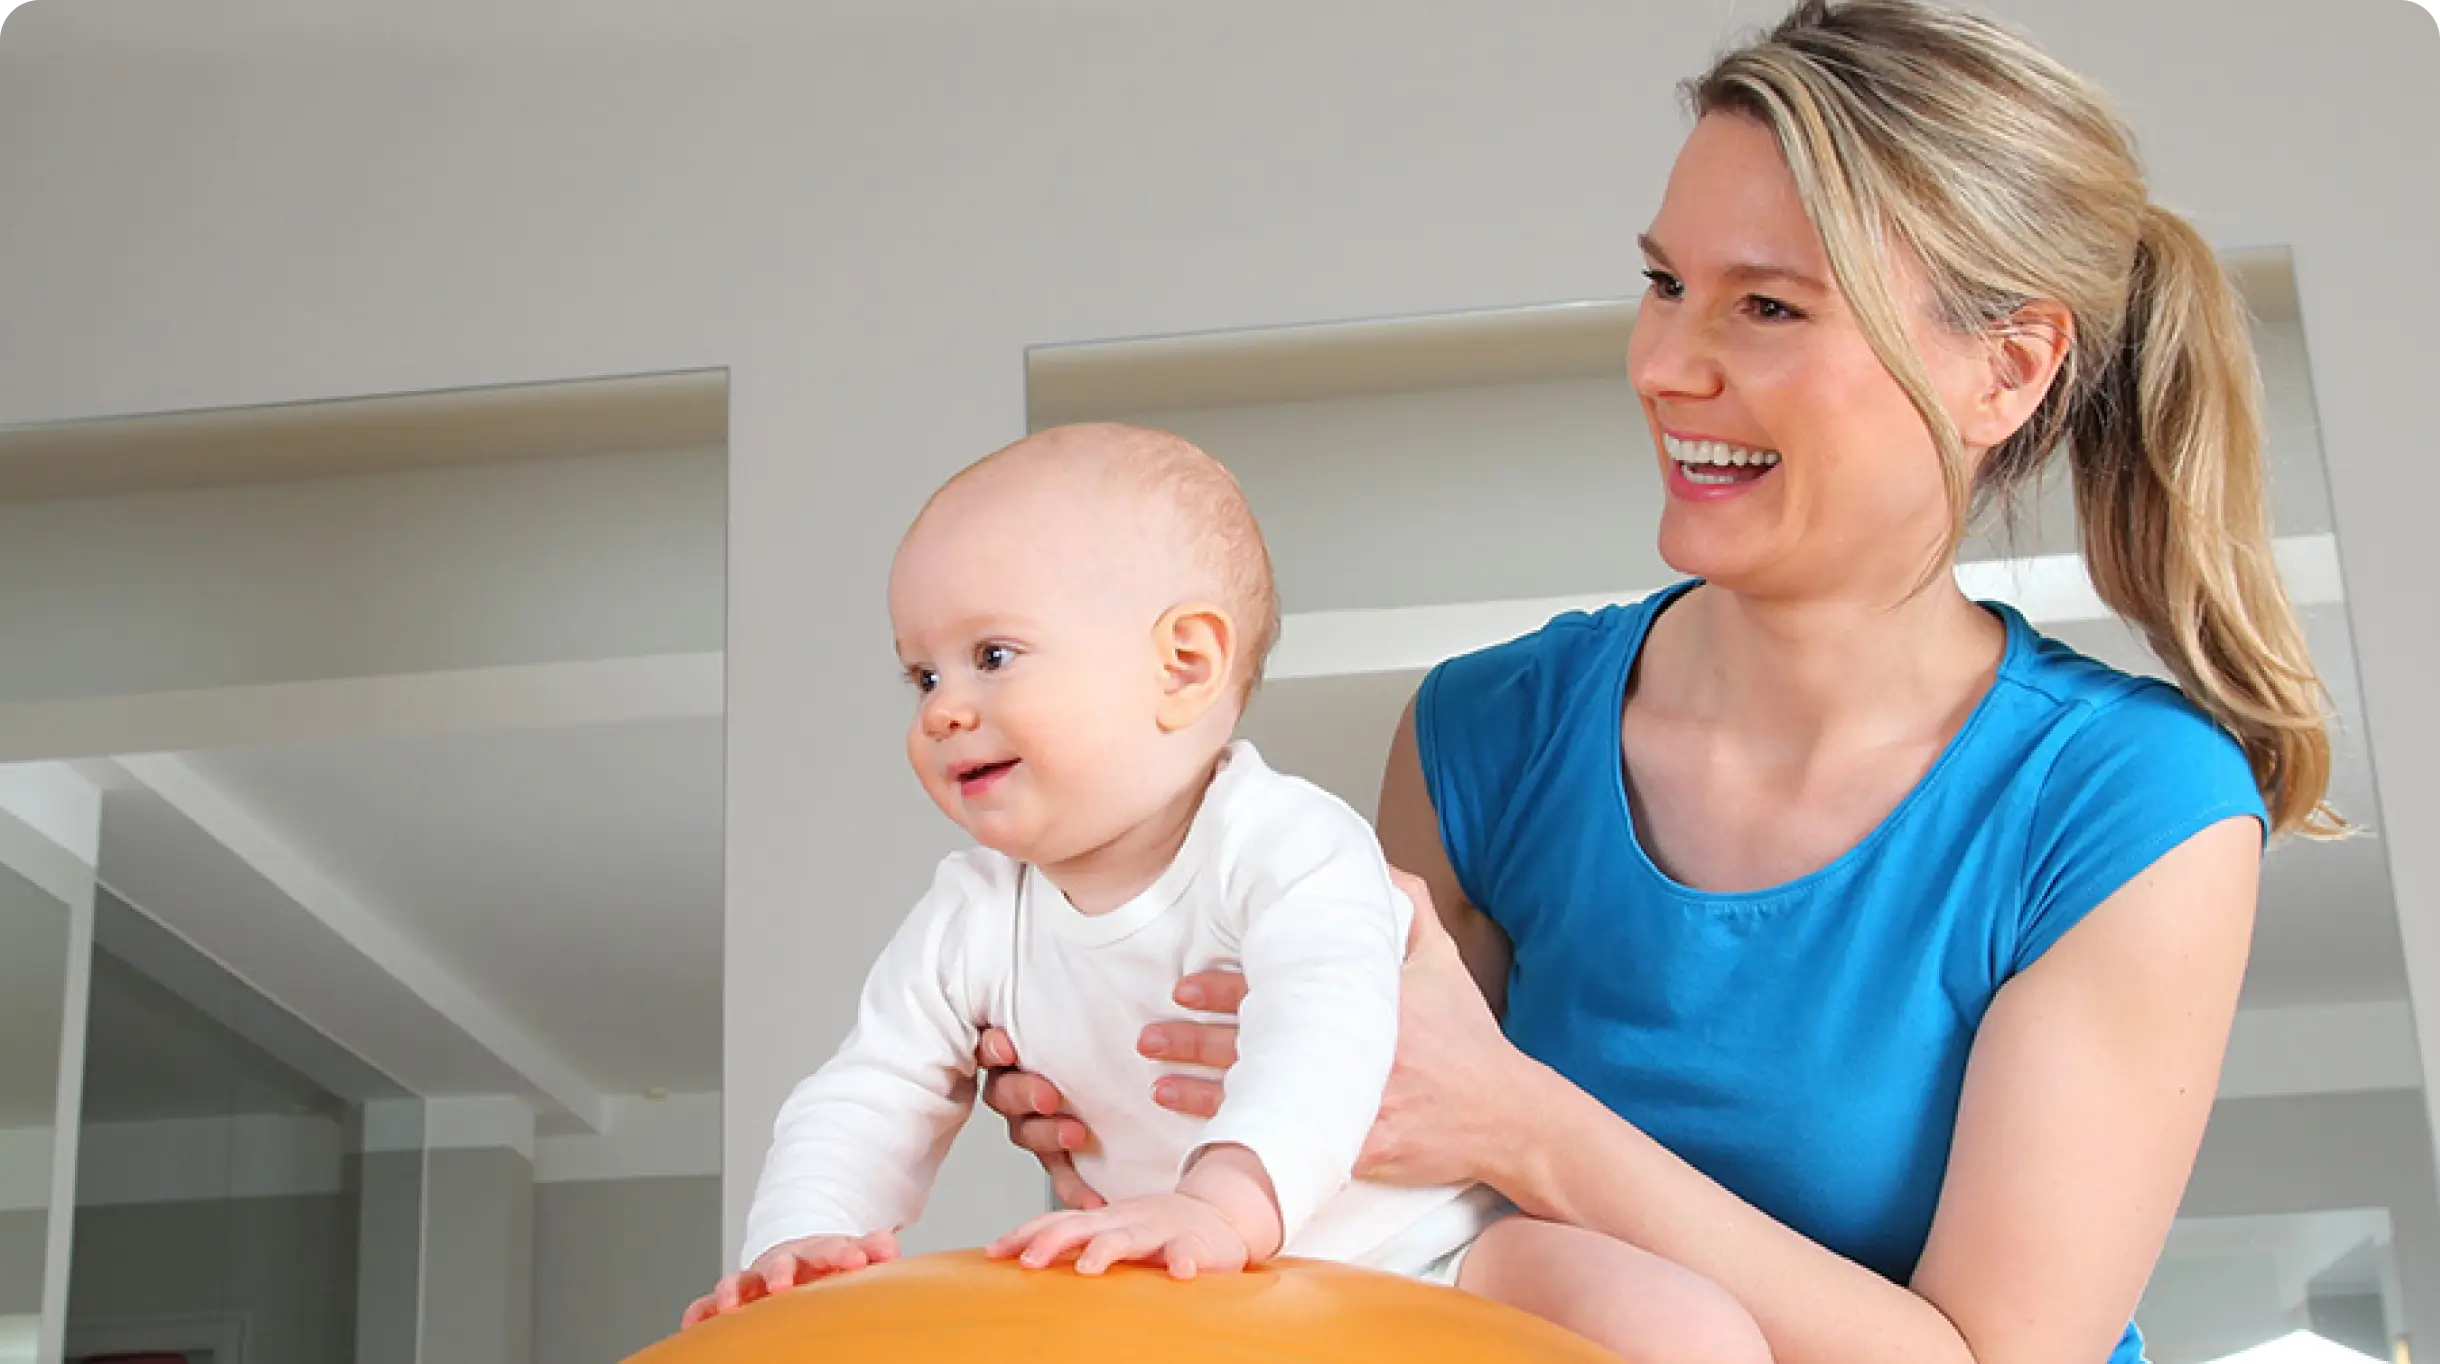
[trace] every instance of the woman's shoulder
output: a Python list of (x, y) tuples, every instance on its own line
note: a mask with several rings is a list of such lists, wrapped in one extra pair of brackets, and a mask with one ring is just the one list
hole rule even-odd
[(2254, 789), (2250, 765), (2236, 738), (2172, 681), (2114, 666), (2023, 623), (2021, 616), (2014, 624), (2022, 636), (2003, 675), (2041, 711), (2053, 737), (2049, 787), (2054, 794), (2071, 795), (2076, 787), (2103, 778), (2124, 782), (2149, 767), (2147, 784), (2174, 783), (2201, 787), (2219, 795)]
[[(1431, 668), (1420, 689), (1441, 712), (1464, 711), (1471, 720), (1486, 711), (1515, 711), (1520, 702), (1545, 702), (1608, 678), (1622, 668), (1661, 606), (1692, 584), (1681, 584), (1638, 600), (1563, 611), (1531, 630), (1504, 641), (1454, 655)], [(1617, 669), (1603, 666), (1614, 660)]]
[(2266, 810), (2249, 759), (2236, 738), (2171, 682), (2118, 668), (2029, 629), (2006, 674), (2029, 702), (2035, 761), (2024, 820), (2024, 894), (2012, 967), (2021, 971), (2095, 907), (2161, 856), (2210, 825), (2248, 816), (2268, 830)]

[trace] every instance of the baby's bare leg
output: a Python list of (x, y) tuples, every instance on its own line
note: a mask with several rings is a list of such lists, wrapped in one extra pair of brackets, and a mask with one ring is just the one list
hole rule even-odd
[(1634, 1364), (1770, 1364), (1772, 1356), (1759, 1327), (1738, 1301), (1712, 1280), (1641, 1249), (1590, 1231), (1522, 1216), (1507, 1217), (1487, 1229), (1463, 1259), (1459, 1288), (1514, 1306), (1582, 1335)]

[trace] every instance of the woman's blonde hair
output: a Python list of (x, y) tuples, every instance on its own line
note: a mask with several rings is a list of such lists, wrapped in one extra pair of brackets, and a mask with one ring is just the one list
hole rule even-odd
[[(2139, 629), (2191, 698), (2238, 739), (2277, 831), (2331, 837), (2348, 827), (2324, 801), (2331, 763), (2325, 695), (2275, 567), (2266, 506), (2260, 387), (2244, 306), (2212, 249), (2185, 219), (2152, 203), (2130, 132), (2098, 91), (2017, 34), (1990, 20), (1916, 0), (1804, 0), (1765, 36), (1730, 53), (1684, 89), (1695, 113), (1749, 116), (1773, 131), (1842, 289), (1871, 345), (1928, 424), (1940, 452), (1954, 518), (1942, 564), (1952, 559), (1973, 515), (2031, 484), (2062, 439), (2069, 448), (2084, 559), (2101, 600)], [(1973, 470), (1907, 332), (1888, 265), (1901, 251), (1922, 265), (1937, 321), (1959, 335), (1996, 334), (2038, 299), (2072, 312), (2075, 338), (2060, 373), (2031, 420)]]

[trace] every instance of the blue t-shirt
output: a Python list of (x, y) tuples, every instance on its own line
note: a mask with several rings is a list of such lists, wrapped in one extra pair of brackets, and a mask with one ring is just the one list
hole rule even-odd
[[(1662, 874), (1637, 841), (1623, 783), (1619, 730), (1629, 676), (1651, 619), (1695, 583), (1683, 583), (1640, 603), (1560, 616), (1533, 634), (1441, 663), (1420, 687), (1415, 725), (1423, 774), (1459, 886), (1513, 943), (1504, 1028), (1512, 1041), (1735, 1194), (1814, 1241), (1903, 1284), (1923, 1251), (1943, 1179), (1970, 1046), (1995, 992), (2140, 870), (2197, 832), (2230, 816), (2266, 814), (2237, 743), (2172, 686), (2111, 669), (2039, 634), (2011, 607), (1986, 603), (2007, 630), (1996, 681), (1923, 779), (1861, 843), (1814, 873), (1770, 890), (1730, 894), (1695, 891)], [(2140, 1336), (2131, 1325), (2112, 1361), (2140, 1360)]]

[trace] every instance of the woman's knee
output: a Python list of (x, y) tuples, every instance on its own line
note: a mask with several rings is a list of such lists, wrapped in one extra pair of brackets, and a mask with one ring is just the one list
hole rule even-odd
[(1487, 1230), (1466, 1259), (1458, 1286), (1530, 1312), (1589, 1338), (1631, 1361), (1705, 1361), (1709, 1364), (1771, 1364), (1772, 1354), (1758, 1325), (1734, 1295), (1709, 1278), (1632, 1245), (1574, 1227), (1512, 1216)]

